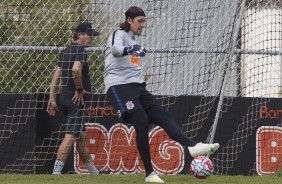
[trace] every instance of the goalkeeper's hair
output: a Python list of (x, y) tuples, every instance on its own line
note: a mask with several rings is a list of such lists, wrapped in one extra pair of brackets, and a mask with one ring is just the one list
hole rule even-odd
[(128, 18), (131, 18), (133, 21), (135, 17), (140, 16), (146, 16), (143, 10), (140, 8), (136, 6), (133, 6), (129, 8), (125, 13), (125, 20), (124, 22), (120, 24), (120, 29), (126, 31), (127, 33), (130, 29), (130, 24), (128, 22)]
[(127, 20), (125, 21), (124, 22), (120, 24), (120, 29), (125, 31), (128, 32), (130, 31), (130, 25)]

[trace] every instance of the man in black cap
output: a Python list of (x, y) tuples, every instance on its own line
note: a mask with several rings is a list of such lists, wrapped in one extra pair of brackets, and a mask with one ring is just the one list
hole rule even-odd
[(92, 45), (95, 36), (100, 34), (92, 26), (90, 22), (83, 22), (78, 25), (73, 36), (73, 41), (63, 52), (60, 60), (53, 76), (50, 88), (50, 96), (47, 108), (47, 112), (53, 117), (58, 109), (56, 102), (56, 96), (60, 77), (62, 80), (62, 92), (60, 99), (61, 109), (66, 119), (66, 123), (62, 125), (63, 127), (61, 130), (65, 131), (65, 135), (63, 140), (60, 145), (58, 150), (54, 167), (53, 174), (61, 174), (62, 169), (75, 141), (76, 143), (76, 147), (81, 159), (91, 174), (100, 174), (94, 164), (88, 149), (86, 146), (85, 141), (86, 134), (85, 129), (86, 116), (84, 115), (85, 107), (85, 101), (91, 100), (90, 99), (91, 86), (89, 72), (89, 67), (87, 59), (87, 55), (85, 48)]

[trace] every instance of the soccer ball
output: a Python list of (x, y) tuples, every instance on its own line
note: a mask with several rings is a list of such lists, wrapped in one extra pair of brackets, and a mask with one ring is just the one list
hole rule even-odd
[(213, 174), (214, 169), (212, 161), (207, 157), (203, 156), (198, 156), (191, 162), (190, 166), (190, 170), (191, 174), (195, 176), (195, 177), (200, 179), (204, 179)]

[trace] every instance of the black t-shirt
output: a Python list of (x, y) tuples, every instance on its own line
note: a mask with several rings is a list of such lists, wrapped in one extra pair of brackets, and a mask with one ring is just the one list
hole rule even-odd
[(72, 68), (75, 60), (76, 61), (80, 61), (82, 64), (82, 83), (83, 87), (86, 91), (91, 92), (91, 85), (89, 73), (89, 69), (88, 60), (87, 62), (88, 57), (86, 52), (85, 50), (85, 46), (82, 46), (76, 43), (73, 43), (66, 48), (65, 48), (63, 52), (60, 60), (58, 64), (58, 65), (61, 69), (62, 73), (61, 74), (63, 86), (62, 91), (62, 95), (66, 95), (71, 98), (72, 98), (76, 90), (76, 89), (72, 75)]

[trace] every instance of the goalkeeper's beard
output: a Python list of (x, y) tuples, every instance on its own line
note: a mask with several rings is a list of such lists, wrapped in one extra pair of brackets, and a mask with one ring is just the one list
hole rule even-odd
[(134, 34), (138, 36), (142, 34), (142, 32), (143, 28), (139, 29), (141, 28), (137, 29), (136, 31), (132, 31)]
[(137, 33), (138, 36), (142, 34), (142, 29), (138, 29), (138, 35)]

